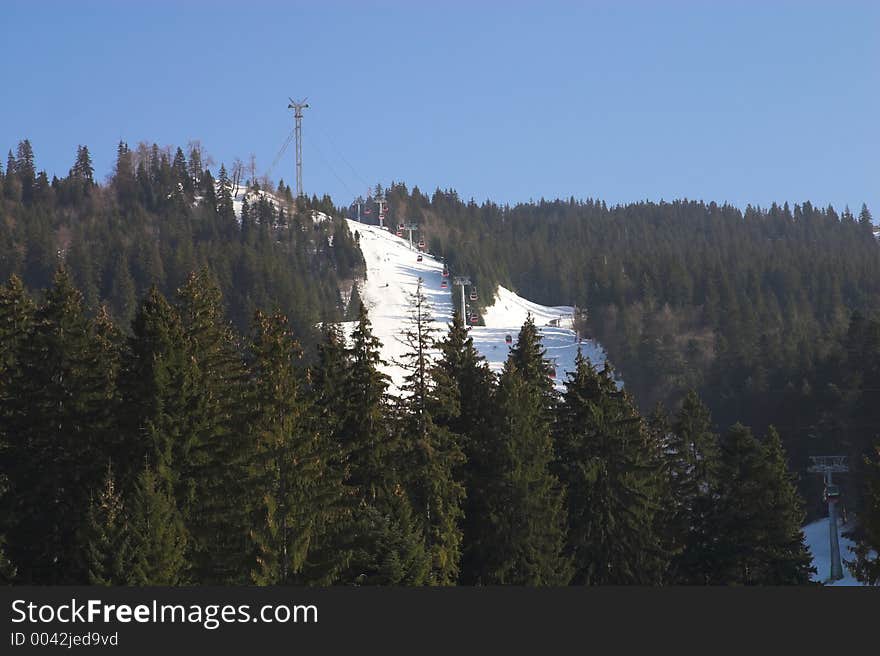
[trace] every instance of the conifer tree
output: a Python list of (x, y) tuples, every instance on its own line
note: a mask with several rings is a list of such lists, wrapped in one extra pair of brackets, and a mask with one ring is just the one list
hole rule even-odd
[(332, 517), (325, 524), (322, 539), (314, 546), (307, 565), (310, 577), (321, 576), (326, 583), (339, 580), (351, 560), (355, 540), (356, 522), (353, 516), (360, 497), (358, 488), (350, 483), (350, 471), (347, 449), (344, 445), (345, 437), (341, 432), (346, 413), (349, 366), (344, 337), (339, 326), (334, 324), (326, 324), (323, 329), (323, 340), (318, 346), (318, 361), (308, 374), (310, 383), (309, 396), (311, 430), (318, 435), (325, 453), (324, 474), (327, 485), (336, 490), (338, 503)]
[(800, 525), (803, 515), (801, 504), (791, 483), (778, 435), (772, 429), (764, 446), (755, 438), (749, 429), (737, 423), (726, 433), (721, 443), (721, 453), (718, 477), (718, 498), (713, 508), (712, 518), (713, 544), (705, 559), (713, 565), (709, 583), (730, 585), (803, 584), (809, 581), (811, 559), (803, 543), (803, 536)]
[(345, 513), (343, 481), (330, 468), (336, 456), (333, 442), (316, 429), (301, 373), (295, 366), (302, 354), (289, 329), (287, 319), (282, 315), (267, 316), (258, 312), (255, 320), (254, 359), (254, 423), (256, 447), (251, 484), (258, 489), (261, 496), (256, 508), (256, 519), (251, 535), (257, 549), (256, 565), (251, 574), (253, 581), (259, 584), (312, 583), (332, 583), (343, 563), (327, 563), (328, 549), (335, 525)]
[(445, 338), (437, 344), (439, 357), (430, 371), (435, 384), (429, 407), (433, 421), (458, 437), (465, 460), (455, 472), (456, 479), (462, 481), (465, 491), (464, 517), (462, 521), (462, 558), (460, 583), (475, 584), (482, 568), (479, 562), (480, 542), (488, 512), (486, 505), (491, 456), (487, 447), (491, 429), (492, 401), (494, 379), (485, 360), (476, 349), (460, 315), (456, 310)]
[(370, 501), (387, 492), (395, 486), (397, 478), (392, 462), (397, 446), (385, 420), (388, 412), (385, 396), (388, 385), (388, 378), (379, 368), (381, 361), (379, 340), (374, 336), (365, 306), (361, 303), (358, 322), (351, 336), (351, 345), (348, 352), (349, 360), (349, 371), (345, 380), (346, 386), (345, 395), (347, 402), (339, 431), (345, 440), (344, 447), (349, 454), (350, 472), (350, 483), (358, 488), (360, 498)]
[(573, 559), (575, 571), (572, 583), (591, 585), (618, 584), (659, 584), (665, 571), (667, 559), (657, 520), (661, 510), (656, 467), (641, 419), (625, 395), (617, 390), (608, 368), (599, 374), (580, 352), (576, 359), (576, 370), (568, 376), (563, 401), (559, 406), (556, 432), (557, 466), (568, 493), (569, 527), (568, 551)]
[(859, 580), (869, 585), (880, 585), (880, 447), (875, 447), (874, 452), (871, 457), (865, 457), (866, 472), (865, 493), (865, 505), (859, 516), (861, 531), (855, 546), (855, 560), (849, 566)]
[(672, 511), (669, 528), (672, 543), (680, 547), (682, 551), (672, 561), (670, 579), (678, 584), (705, 584), (711, 575), (709, 571), (711, 545), (714, 539), (710, 520), (717, 493), (719, 448), (717, 435), (711, 431), (711, 417), (708, 409), (693, 390), (685, 397), (673, 423), (672, 440), (668, 450), (669, 476), (672, 493)]
[(84, 582), (86, 576), (81, 566), (79, 532), (87, 512), (89, 491), (98, 487), (101, 477), (101, 463), (105, 462), (113, 429), (112, 404), (108, 402), (114, 395), (102, 366), (106, 362), (92, 323), (85, 314), (81, 299), (64, 269), (56, 274), (53, 286), (36, 312), (33, 329), (19, 351), (18, 366), (7, 390), (9, 456), (13, 466), (9, 469), (14, 536), (9, 534), (10, 554), (25, 582), (44, 584)]
[(195, 374), (192, 361), (188, 357), (184, 333), (179, 314), (154, 286), (141, 303), (132, 325), (132, 332), (124, 355), (120, 377), (120, 389), (124, 411), (121, 419), (128, 453), (117, 466), (121, 480), (132, 480), (138, 476), (145, 456), (152, 462), (155, 473), (171, 487), (177, 500), (190, 505), (194, 493), (191, 480), (178, 470), (189, 463), (195, 439), (188, 417), (195, 406)]
[(551, 394), (547, 381), (547, 369), (541, 354), (540, 339), (532, 321), (528, 320), (521, 331), (516, 349), (512, 349), (499, 381), (491, 442), (492, 460), (487, 487), (487, 512), (485, 532), (480, 541), (479, 560), (483, 561), (483, 571), (478, 579), (485, 584), (560, 585), (568, 583), (572, 574), (570, 558), (565, 555), (566, 535), (565, 491), (558, 478), (550, 470), (554, 455), (548, 401)]
[(225, 165), (221, 164), (217, 181), (218, 188), (217, 201), (217, 211), (223, 225), (233, 225), (235, 221), (235, 217), (231, 185)]
[(423, 528), (427, 549), (432, 561), (431, 582), (440, 585), (452, 585), (458, 580), (462, 540), (461, 523), (464, 488), (456, 477), (464, 458), (456, 435), (433, 421), (431, 407), (438, 405), (434, 400), (447, 394), (448, 379), (432, 380), (429, 354), (434, 348), (434, 326), (430, 308), (420, 280), (410, 298), (410, 317), (408, 325), (401, 335), (406, 349), (402, 364), (406, 372), (402, 391), (402, 425), (401, 466), (417, 517)]
[(174, 500), (162, 478), (146, 463), (137, 479), (133, 492), (128, 520), (131, 544), (131, 563), (127, 584), (139, 586), (175, 586), (185, 584), (188, 580), (186, 551), (187, 543), (187, 532)]
[(428, 582), (431, 565), (430, 557), (425, 548), (425, 539), (421, 524), (415, 516), (410, 500), (403, 485), (400, 469), (401, 435), (389, 421), (390, 409), (385, 399), (389, 379), (380, 369), (379, 341), (374, 337), (366, 308), (361, 304), (358, 323), (351, 336), (351, 345), (348, 350), (348, 372), (345, 378), (345, 403), (339, 429), (348, 463), (348, 483), (355, 491), (349, 497), (353, 522), (352, 557), (343, 579), (349, 582), (374, 585), (385, 584), (423, 585)]
[(192, 401), (187, 409), (186, 424), (192, 443), (186, 460), (174, 465), (190, 483), (192, 494), (188, 499), (179, 501), (181, 513), (187, 526), (195, 576), (201, 581), (222, 583), (243, 582), (243, 556), (247, 542), (248, 514), (244, 503), (247, 468), (252, 458), (254, 445), (248, 440), (246, 426), (245, 369), (231, 327), (226, 320), (219, 287), (207, 269), (192, 274), (178, 293), (180, 314), (188, 362), (191, 366), (193, 389)]
[(129, 540), (129, 529), (121, 495), (116, 483), (111, 464), (108, 462), (103, 484), (97, 496), (92, 499), (88, 510), (85, 540), (88, 580), (91, 585), (124, 585), (130, 574), (131, 556)]
[(802, 500), (798, 494), (796, 486), (796, 476), (790, 473), (779, 433), (772, 425), (764, 438), (762, 448), (766, 470), (765, 493), (760, 501), (765, 513), (765, 523), (766, 541), (761, 554), (765, 570), (762, 579), (762, 584), (775, 585), (802, 585), (810, 583), (811, 574), (817, 572), (812, 563), (812, 557), (805, 544), (805, 538), (802, 527), (805, 517)]

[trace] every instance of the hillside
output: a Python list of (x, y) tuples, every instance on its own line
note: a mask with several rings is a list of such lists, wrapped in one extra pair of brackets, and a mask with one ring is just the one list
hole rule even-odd
[[(398, 388), (403, 382), (403, 372), (395, 363), (400, 361), (405, 349), (399, 334), (409, 316), (410, 294), (414, 293), (419, 278), (423, 279), (425, 292), (431, 305), (434, 319), (441, 334), (452, 320), (453, 298), (458, 299), (459, 288), (452, 289), (451, 279), (456, 273), (451, 272), (447, 288), (442, 287), (443, 262), (427, 252), (421, 262), (417, 262), (417, 251), (411, 249), (408, 241), (378, 227), (347, 219), (349, 230), (358, 242), (366, 263), (366, 278), (359, 288), (360, 296), (368, 309), (375, 334), (382, 342), (382, 356), (386, 363), (385, 371)], [(508, 354), (507, 335), (514, 341), (520, 328), (530, 313), (540, 329), (547, 358), (557, 363), (556, 387), (561, 390), (566, 373), (574, 370), (574, 359), (579, 346), (591, 362), (601, 367), (606, 357), (601, 345), (592, 340), (579, 340), (572, 324), (573, 307), (548, 307), (524, 299), (504, 287), (498, 287), (493, 304), (483, 310), (481, 324), (469, 327), (475, 346), (486, 359), (493, 371), (500, 372)]]

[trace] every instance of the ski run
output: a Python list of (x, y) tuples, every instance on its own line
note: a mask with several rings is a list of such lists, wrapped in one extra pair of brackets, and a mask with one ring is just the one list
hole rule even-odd
[[(410, 295), (415, 292), (420, 277), (423, 281), (423, 291), (429, 302), (436, 329), (435, 338), (442, 339), (453, 315), (453, 300), (461, 293), (451, 280), (461, 272), (452, 271), (443, 288), (443, 263), (426, 251), (421, 261), (417, 261), (419, 251), (415, 242), (410, 246), (409, 238), (401, 238), (383, 228), (348, 220), (349, 230), (357, 235), (366, 264), (366, 280), (359, 285), (359, 293), (368, 310), (374, 333), (382, 344), (383, 371), (391, 378), (392, 388), (400, 389), (405, 373), (399, 364), (407, 350), (400, 336), (410, 318)], [(507, 336), (514, 345), (520, 328), (530, 313), (542, 335), (547, 359), (556, 365), (555, 386), (562, 391), (566, 372), (573, 371), (578, 345), (593, 365), (602, 368), (606, 357), (603, 347), (593, 340), (579, 340), (573, 326), (573, 308), (569, 306), (549, 307), (533, 303), (500, 286), (496, 292), (494, 304), (484, 309), (482, 316), (485, 324), (469, 327), (475, 347), (486, 359), (493, 372), (500, 372), (507, 357), (509, 348)], [(349, 330), (354, 326), (349, 322)]]

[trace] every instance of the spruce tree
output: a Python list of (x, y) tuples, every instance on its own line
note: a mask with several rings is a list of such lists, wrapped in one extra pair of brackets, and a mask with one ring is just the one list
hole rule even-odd
[(492, 401), (494, 378), (485, 360), (476, 349), (460, 314), (455, 311), (446, 337), (437, 344), (439, 356), (431, 370), (431, 376), (435, 383), (434, 392), (429, 400), (429, 408), (434, 422), (458, 437), (465, 459), (455, 471), (455, 477), (463, 482), (465, 492), (464, 517), (462, 523), (462, 554), (460, 583), (474, 584), (480, 575), (481, 567), (478, 554), (488, 511), (486, 505), (491, 458), (487, 446), (491, 429)]
[(861, 530), (855, 545), (855, 560), (849, 566), (859, 580), (869, 585), (880, 585), (880, 445), (874, 449), (872, 456), (865, 458), (866, 471), (865, 482), (865, 505), (859, 516)]
[(350, 495), (353, 543), (351, 560), (343, 577), (346, 582), (375, 585), (388, 584), (422, 585), (428, 582), (431, 569), (431, 559), (425, 547), (425, 538), (420, 521), (416, 518), (408, 495), (402, 483), (403, 476), (400, 470), (401, 436), (389, 419), (391, 412), (385, 397), (389, 378), (378, 369), (381, 364), (380, 343), (373, 335), (366, 309), (362, 303), (348, 352), (348, 372), (345, 378), (345, 403), (339, 428), (348, 464), (348, 484), (355, 492)]
[(718, 498), (713, 508), (711, 523), (714, 539), (706, 559), (713, 566), (708, 583), (734, 585), (771, 585), (808, 583), (811, 569), (809, 554), (804, 546), (801, 525), (803, 511), (787, 470), (781, 444), (775, 431), (771, 430), (764, 445), (760, 443), (748, 428), (737, 423), (726, 433), (721, 443), (721, 453), (718, 477)]
[(102, 465), (109, 453), (115, 431), (112, 400), (115, 393), (103, 367), (107, 362), (101, 343), (96, 337), (93, 323), (85, 314), (81, 298), (65, 270), (59, 270), (41, 305), (35, 313), (33, 328), (19, 350), (18, 365), (6, 390), (6, 435), (9, 442), (11, 515), (15, 522), (14, 534), (9, 534), (10, 554), (25, 582), (47, 584), (84, 582), (86, 574), (81, 565), (79, 531), (87, 512), (89, 491), (98, 487), (102, 476)]
[(103, 484), (98, 494), (90, 501), (85, 532), (86, 557), (88, 573), (88, 582), (92, 585), (124, 585), (130, 574), (131, 556), (129, 538), (129, 528), (121, 495), (110, 463), (108, 463)]
[(599, 374), (579, 351), (574, 372), (569, 374), (562, 402), (559, 406), (556, 430), (557, 468), (568, 492), (569, 535), (568, 548), (574, 563), (573, 583), (589, 585), (626, 584), (656, 585), (662, 582), (668, 560), (658, 522), (662, 509), (656, 466), (643, 422), (624, 393), (618, 391), (607, 367)]
[(131, 545), (131, 562), (127, 584), (138, 586), (178, 586), (188, 582), (188, 565), (186, 556), (187, 542), (187, 533), (174, 499), (162, 477), (146, 463), (138, 476), (133, 492), (128, 520)]
[(518, 347), (512, 350), (500, 378), (494, 413), (494, 424), (490, 439), (491, 462), (488, 474), (486, 527), (480, 541), (478, 558), (483, 564), (478, 580), (484, 584), (563, 585), (571, 581), (571, 559), (565, 554), (566, 530), (565, 491), (559, 479), (550, 470), (554, 455), (548, 399), (551, 395), (547, 379), (547, 368), (541, 354), (540, 339), (530, 318), (520, 332)]
[(191, 367), (193, 398), (187, 410), (186, 427), (192, 441), (187, 459), (174, 465), (191, 484), (191, 497), (180, 501), (180, 510), (188, 529), (194, 574), (201, 582), (240, 583), (245, 580), (243, 555), (247, 544), (248, 516), (245, 502), (247, 469), (252, 459), (254, 446), (247, 436), (246, 372), (233, 331), (226, 319), (219, 286), (206, 268), (190, 275), (185, 285), (178, 291), (179, 309), (187, 357)]
[(812, 565), (812, 557), (806, 546), (802, 527), (805, 517), (802, 500), (797, 492), (795, 475), (789, 472), (787, 460), (779, 434), (772, 425), (764, 438), (762, 447), (766, 472), (765, 493), (760, 501), (764, 511), (766, 539), (761, 555), (764, 562), (763, 585), (802, 585), (810, 583), (811, 575), (817, 571)]
[(672, 491), (672, 510), (669, 527), (672, 542), (681, 548), (681, 552), (672, 560), (670, 577), (671, 581), (680, 584), (705, 584), (711, 575), (711, 547), (714, 537), (710, 520), (717, 493), (719, 448), (717, 435), (711, 431), (711, 417), (708, 409), (692, 390), (685, 397), (672, 425), (672, 439), (668, 452), (670, 486)]
[(333, 443), (316, 426), (304, 385), (304, 374), (296, 367), (301, 355), (299, 347), (290, 333), (286, 317), (279, 314), (267, 316), (257, 312), (255, 327), (253, 375), (255, 410), (253, 417), (256, 448), (250, 484), (256, 487), (260, 496), (251, 533), (256, 547), (256, 565), (251, 574), (253, 581), (259, 584), (316, 583), (332, 584), (342, 564), (326, 563), (326, 545), (330, 543), (334, 527), (344, 513), (344, 492), (341, 479), (330, 468), (336, 455)]
[(345, 380), (346, 385), (345, 394), (347, 401), (341, 423), (340, 430), (350, 465), (350, 483), (358, 488), (360, 498), (369, 501), (392, 489), (397, 482), (397, 473), (393, 468), (393, 459), (397, 445), (393, 434), (386, 422), (388, 411), (385, 395), (388, 387), (388, 377), (378, 369), (382, 363), (379, 340), (374, 336), (365, 306), (361, 303), (358, 322), (351, 336), (351, 345), (348, 350), (349, 370)]
[(402, 340), (407, 350), (401, 363), (406, 371), (402, 390), (401, 413), (403, 438), (401, 446), (401, 471), (405, 477), (405, 485), (410, 492), (413, 506), (424, 531), (427, 549), (432, 561), (431, 582), (440, 585), (452, 585), (458, 580), (462, 543), (461, 521), (464, 489), (457, 477), (464, 459), (457, 436), (447, 428), (434, 422), (431, 409), (438, 404), (435, 400), (447, 394), (449, 380), (444, 377), (436, 381), (432, 376), (430, 356), (435, 346), (433, 320), (420, 277), (415, 292), (411, 294), (409, 323), (402, 334)]

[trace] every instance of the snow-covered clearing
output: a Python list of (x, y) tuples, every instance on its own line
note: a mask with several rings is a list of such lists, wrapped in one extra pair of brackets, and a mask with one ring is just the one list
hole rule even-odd
[[(453, 288), (451, 276), (447, 288), (441, 288), (443, 264), (428, 253), (424, 253), (422, 262), (417, 261), (418, 250), (409, 241), (379, 227), (348, 220), (349, 229), (360, 236), (360, 247), (366, 261), (367, 279), (359, 288), (360, 295), (368, 309), (375, 336), (382, 342), (382, 356), (387, 364), (383, 369), (391, 378), (395, 388), (402, 385), (404, 373), (397, 364), (408, 349), (399, 339), (409, 320), (410, 294), (414, 293), (420, 276), (438, 329), (436, 337), (441, 338), (451, 320), (453, 309), (453, 293), (460, 294), (459, 288)], [(556, 386), (562, 390), (566, 372), (574, 369), (574, 362), (579, 344), (576, 333), (572, 329), (572, 306), (548, 307), (533, 303), (500, 286), (494, 304), (484, 310), (485, 326), (471, 326), (471, 333), (476, 347), (489, 363), (493, 371), (500, 372), (508, 353), (507, 334), (515, 341), (518, 331), (530, 312), (541, 331), (548, 358), (557, 363)], [(580, 346), (585, 356), (597, 366), (602, 367), (606, 356), (601, 346), (592, 340), (582, 340)]]

